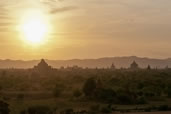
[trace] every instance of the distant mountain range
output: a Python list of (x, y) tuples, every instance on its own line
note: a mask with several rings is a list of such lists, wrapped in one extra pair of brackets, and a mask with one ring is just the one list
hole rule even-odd
[[(46, 62), (50, 65), (55, 68), (59, 68), (62, 66), (66, 67), (68, 66), (72, 66), (76, 65), (81, 67), (96, 68), (96, 67), (100, 68), (104, 68), (109, 67), (114, 63), (114, 65), (118, 68), (122, 68), (120, 67), (127, 68), (128, 68), (133, 61), (137, 61), (135, 62), (142, 68), (144, 68), (148, 66), (149, 65), (154, 68), (156, 67), (159, 68), (165, 68), (166, 66), (171, 67), (171, 58), (165, 59), (158, 59), (148, 58), (144, 58), (133, 56), (129, 56), (127, 57), (108, 57), (96, 59), (81, 59), (63, 60), (46, 60)], [(7, 59), (9, 60), (0, 60), (0, 68), (31, 68), (38, 64), (41, 61), (39, 60), (32, 60), (28, 61), (18, 60), (11, 60)]]

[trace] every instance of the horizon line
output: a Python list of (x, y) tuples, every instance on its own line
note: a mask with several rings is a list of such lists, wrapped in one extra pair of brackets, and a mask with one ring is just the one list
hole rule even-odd
[(0, 59), (0, 61), (8, 61), (6, 60), (13, 61), (38, 61), (42, 59), (50, 61), (61, 61), (76, 60), (94, 60), (98, 59), (111, 58), (119, 58), (130, 57), (134, 57), (144, 59), (151, 59), (164, 60), (171, 59), (171, 57), (163, 58), (159, 58), (155, 57), (157, 58), (153, 57), (141, 56), (137, 56), (134, 55), (130, 56), (107, 56), (96, 58), (80, 58), (66, 59), (48, 59), (44, 58), (38, 59), (29, 59), (25, 60), (21, 59), (8, 59), (10, 58), (4, 59)]

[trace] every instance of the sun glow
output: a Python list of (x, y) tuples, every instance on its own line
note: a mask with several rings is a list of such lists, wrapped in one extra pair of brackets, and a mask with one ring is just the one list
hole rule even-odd
[(29, 11), (25, 13), (23, 17), (21, 22), (22, 22), (20, 26), (22, 37), (24, 37), (24, 41), (26, 41), (28, 43), (35, 44), (39, 44), (45, 41), (46, 36), (47, 37), (49, 30), (49, 26), (48, 21), (46, 17), (41, 11), (37, 10), (31, 10), (33, 11)]

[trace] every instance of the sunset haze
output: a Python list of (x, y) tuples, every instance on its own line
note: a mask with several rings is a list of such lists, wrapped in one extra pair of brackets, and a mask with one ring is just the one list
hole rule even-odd
[[(50, 59), (70, 59), (77, 58), (81, 59), (88, 58), (94, 58), (118, 56), (130, 56), (134, 55), (142, 57), (163, 58), (167, 58), (171, 57), (170, 48), (171, 50), (170, 40), (171, 34), (170, 30), (171, 30), (171, 0), (0, 0), (0, 7), (0, 59), (16, 59), (29, 60), (45, 58)], [(32, 12), (30, 16), (28, 12)], [(38, 11), (40, 13), (34, 13)]]

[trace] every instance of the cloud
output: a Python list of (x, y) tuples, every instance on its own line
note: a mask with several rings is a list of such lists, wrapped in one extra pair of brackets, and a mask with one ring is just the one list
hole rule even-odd
[(74, 10), (78, 8), (79, 7), (71, 6), (66, 6), (68, 7), (56, 8), (53, 9), (49, 12), (52, 14), (63, 12)]
[(40, 3), (47, 4), (45, 5), (49, 4), (47, 5), (53, 4), (53, 6), (55, 2), (56, 3), (63, 2), (65, 0), (40, 0)]
[[(65, 12), (77, 9), (77, 7), (75, 6), (67, 6), (69, 5), (65, 6), (64, 5), (62, 2), (66, 1), (64, 0), (40, 0), (40, 4), (41, 3), (45, 6), (47, 6), (50, 11), (48, 12), (51, 14), (59, 13), (64, 12)], [(59, 3), (60, 5), (62, 7), (59, 7)]]

